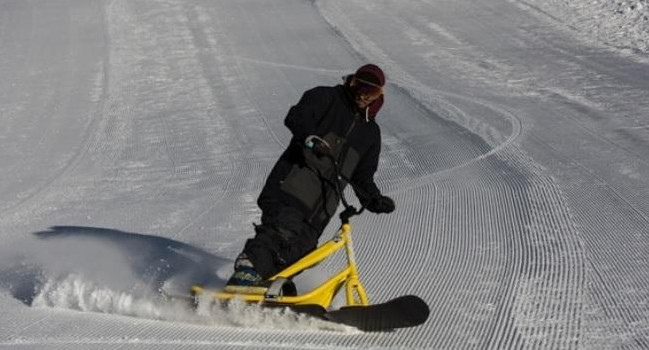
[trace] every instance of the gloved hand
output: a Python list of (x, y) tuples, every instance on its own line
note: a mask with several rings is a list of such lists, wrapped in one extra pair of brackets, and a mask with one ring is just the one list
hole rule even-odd
[(380, 196), (373, 199), (366, 205), (366, 209), (374, 213), (392, 213), (395, 209), (395, 204), (393, 200), (389, 197), (385, 196)]
[(316, 135), (311, 135), (306, 138), (305, 143), (305, 147), (312, 149), (315, 154), (319, 157), (331, 155), (332, 150), (330, 146), (327, 141)]

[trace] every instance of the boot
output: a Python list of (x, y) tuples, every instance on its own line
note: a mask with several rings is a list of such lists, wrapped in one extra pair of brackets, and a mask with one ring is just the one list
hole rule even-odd
[(245, 253), (241, 253), (235, 261), (235, 270), (233, 274), (226, 283), (225, 292), (240, 294), (265, 294), (268, 288), (268, 284), (254, 268), (254, 266)]

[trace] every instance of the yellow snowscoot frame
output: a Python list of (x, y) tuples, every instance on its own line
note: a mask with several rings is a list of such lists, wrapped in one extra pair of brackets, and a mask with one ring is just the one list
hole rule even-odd
[[(351, 237), (351, 225), (348, 220), (349, 216), (360, 213), (353, 207), (348, 207), (341, 215), (343, 223), (334, 237), (320, 246), (316, 249), (293, 264), (269, 279), (270, 284), (268, 288), (264, 287), (244, 287), (239, 291), (209, 291), (197, 285), (191, 287), (191, 293), (196, 298), (205, 293), (212, 293), (213, 298), (217, 300), (226, 300), (237, 299), (249, 302), (255, 302), (267, 304), (290, 305), (321, 305), (325, 310), (329, 308), (333, 300), (343, 285), (345, 286), (347, 306), (367, 306), (369, 302), (365, 289), (360, 280)], [(304, 271), (313, 267), (345, 247), (347, 266), (338, 273), (307, 293), (296, 295), (292, 293), (286, 293), (286, 284), (292, 285), (291, 278)]]
[[(269, 286), (251, 287), (246, 286), (238, 287), (228, 286), (222, 291), (210, 291), (198, 285), (191, 286), (190, 292), (196, 301), (204, 293), (212, 293), (213, 299), (227, 301), (235, 298), (243, 301), (279, 305), (319, 305), (326, 310), (342, 287), (345, 286), (347, 306), (367, 306), (369, 302), (365, 289), (361, 283), (352, 243), (350, 217), (363, 213), (364, 207), (359, 210), (348, 204), (341, 185), (343, 177), (336, 161), (331, 155), (325, 156), (331, 161), (336, 175), (331, 183), (339, 196), (345, 208), (340, 214), (341, 226), (333, 238), (323, 244), (287, 268), (268, 279)], [(313, 267), (337, 252), (345, 247), (347, 266), (338, 273), (307, 293), (298, 294), (291, 279), (303, 271)], [(347, 182), (351, 184), (349, 180), (345, 178)], [(356, 190), (362, 192), (361, 188)]]

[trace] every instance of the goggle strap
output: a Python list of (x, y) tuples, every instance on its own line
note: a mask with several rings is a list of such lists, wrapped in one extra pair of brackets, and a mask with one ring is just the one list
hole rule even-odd
[(382, 86), (379, 85), (357, 77), (355, 77), (358, 81), (365, 84), (382, 90)]

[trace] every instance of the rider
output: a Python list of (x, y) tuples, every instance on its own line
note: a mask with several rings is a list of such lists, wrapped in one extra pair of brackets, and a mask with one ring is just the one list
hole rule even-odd
[(378, 166), (381, 143), (380, 130), (375, 118), (384, 101), (385, 75), (377, 65), (368, 64), (361, 67), (353, 74), (344, 77), (344, 84), (331, 87), (317, 87), (306, 91), (298, 103), (290, 108), (284, 123), (293, 134), (289, 145), (271, 171), (257, 202), (262, 211), (261, 224), (255, 226), (256, 237), (248, 239), (242, 252), (235, 261), (235, 271), (227, 283), (226, 290), (236, 291), (240, 288), (262, 285), (264, 281), (298, 260), (316, 248), (319, 238), (338, 206), (340, 199), (335, 187), (335, 170), (331, 159), (335, 159), (341, 174), (342, 185), (351, 184), (362, 205), (368, 210), (375, 213), (391, 213), (395, 208), (394, 200), (382, 195), (373, 178)]

